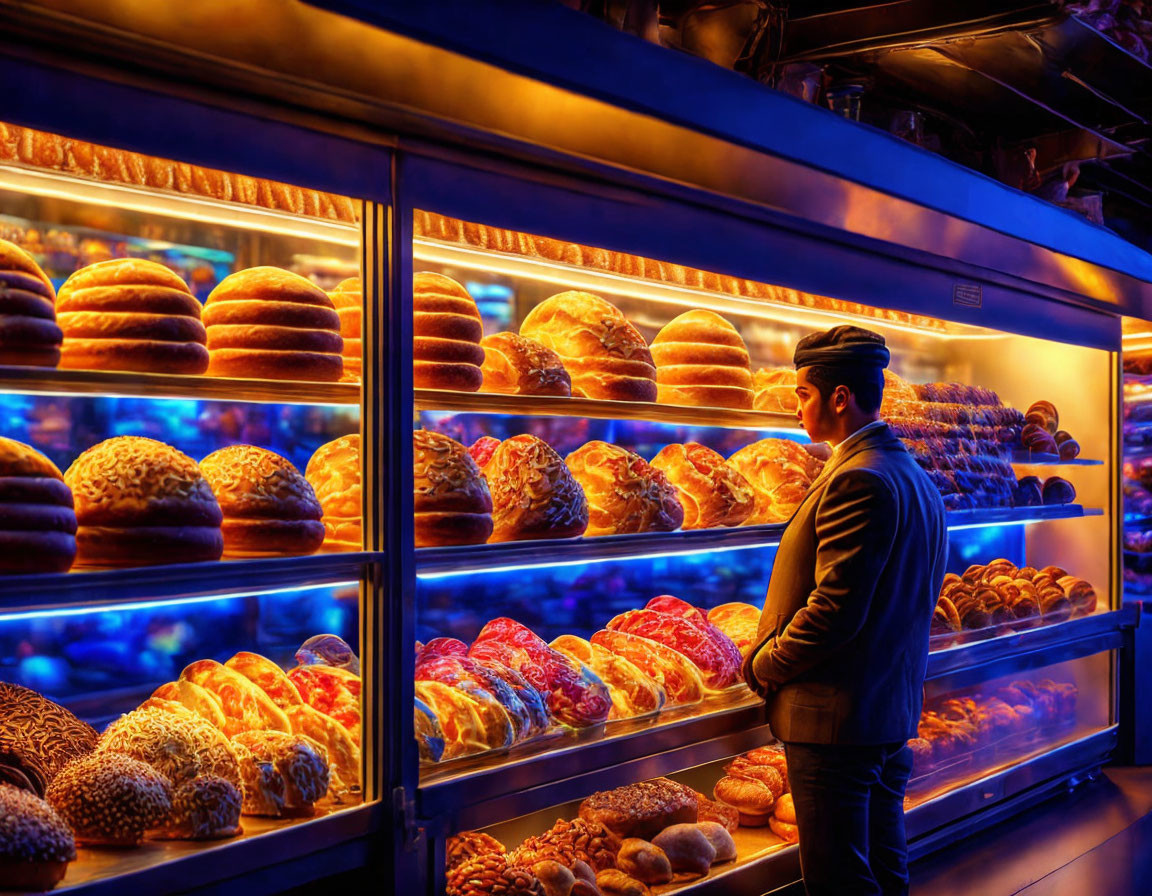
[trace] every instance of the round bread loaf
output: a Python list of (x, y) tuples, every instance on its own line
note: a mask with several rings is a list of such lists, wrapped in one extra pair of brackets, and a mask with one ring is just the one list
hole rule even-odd
[(535, 341), (511, 332), (502, 332), (484, 337), (481, 342), (485, 357), (483, 367), (483, 383), (481, 391), (506, 394), (545, 395), (571, 396), (571, 379), (556, 353)]
[(697, 443), (669, 444), (652, 460), (652, 466), (664, 472), (675, 487), (684, 510), (684, 529), (708, 528), (740, 525), (755, 511), (755, 492), (745, 477), (729, 464), (715, 451)]
[(52, 889), (65, 875), (68, 863), (76, 858), (75, 842), (70, 828), (49, 804), (34, 794), (0, 782), (0, 880), (5, 890), (28, 891), (44, 891)]
[(475, 392), (482, 387), (485, 354), (480, 344), (483, 333), (481, 316), (475, 302), (463, 286), (447, 276), (429, 272), (417, 272), (413, 281), (414, 388)]
[(558, 454), (542, 440), (526, 434), (503, 440), (482, 470), (492, 497), (494, 527), (490, 542), (572, 537), (583, 534), (589, 522), (588, 504), (582, 489)]
[(63, 572), (71, 568), (76, 554), (76, 519), (71, 492), (57, 467), (47, 458), (28, 445), (0, 436), (0, 573)]
[(0, 781), (8, 781), (43, 796), (54, 777), (68, 762), (86, 755), (95, 748), (97, 737), (95, 730), (68, 710), (32, 690), (12, 683), (0, 682)]
[(51, 282), (30, 254), (11, 242), (0, 239), (0, 365), (56, 367), (60, 361), (63, 333), (57, 323), (55, 305), (56, 295)]
[(359, 277), (345, 279), (329, 294), (340, 320), (340, 331), (343, 342), (343, 369), (342, 382), (360, 382), (362, 377), (362, 312), (363, 306), (362, 285)]
[(237, 784), (216, 775), (202, 775), (186, 782), (175, 789), (172, 800), (172, 810), (168, 818), (152, 835), (161, 839), (210, 840), (227, 838), (241, 833), (240, 818), (242, 807), (242, 793)]
[(264, 557), (309, 554), (319, 549), (325, 537), (321, 506), (312, 487), (290, 461), (273, 452), (252, 445), (236, 445), (217, 450), (201, 461), (200, 470), (211, 487), (223, 514), (224, 555), (235, 557)]
[(425, 430), (416, 430), (413, 434), (415, 543), (417, 547), (485, 543), (493, 531), (493, 504), (489, 489), (478, 467), (464, 446), (445, 435)]
[(566, 457), (565, 464), (583, 490), (589, 505), (589, 523), (585, 535), (627, 534), (654, 531), (673, 531), (683, 523), (684, 515), (676, 491), (665, 475), (635, 453), (602, 441), (590, 441)]
[(195, 461), (168, 445), (145, 437), (122, 436), (102, 441), (78, 456), (64, 476), (76, 502), (78, 566), (115, 567), (218, 560), (223, 551), (222, 513), (210, 487)]
[(733, 454), (727, 463), (745, 478), (755, 493), (755, 510), (744, 521), (745, 525), (774, 523), (786, 521), (792, 516), (823, 467), (823, 463), (798, 443), (784, 439), (764, 439), (749, 445)]
[(798, 400), (795, 393), (796, 383), (796, 371), (790, 367), (760, 368), (753, 378), (754, 401), (753, 406), (755, 410), (773, 413), (796, 415), (798, 408)]
[(726, 776), (720, 779), (715, 786), (714, 793), (717, 800), (738, 810), (740, 826), (763, 827), (772, 815), (776, 798), (771, 788), (767, 784), (751, 778)]
[(78, 843), (87, 846), (138, 846), (145, 832), (165, 819), (171, 810), (172, 787), (169, 781), (148, 764), (121, 754), (104, 752), (73, 761), (59, 773), (48, 788), (47, 800), (71, 828)]
[(98, 262), (73, 273), (61, 287), (57, 300), (57, 318), (64, 335), (60, 367), (71, 369), (121, 370), (202, 375), (208, 367), (205, 329), (201, 321), (201, 306), (184, 281), (164, 265), (143, 259), (124, 258)]
[(548, 298), (529, 313), (520, 326), (520, 335), (535, 340), (556, 353), (571, 377), (573, 394), (597, 399), (631, 401), (655, 401), (657, 397), (656, 370), (650, 351), (642, 335), (615, 306), (596, 295), (578, 291), (568, 291)]
[(239, 271), (225, 278), (208, 296), (203, 314), (210, 357), (208, 372), (216, 376), (292, 380), (338, 381), (343, 374), (341, 322), (330, 296), (305, 277), (276, 267), (260, 266)]
[(360, 443), (359, 433), (341, 437), (325, 444), (316, 450), (306, 467), (305, 476), (311, 485), (322, 508), (322, 520), (325, 530), (324, 547), (329, 550), (360, 551), (363, 545), (362, 528), (362, 505)]
[(749, 354), (739, 333), (731, 323), (716, 313), (705, 310), (693, 310), (680, 315), (663, 327), (652, 342), (651, 353), (657, 370), (658, 402), (670, 404), (748, 409), (753, 407), (752, 379)]

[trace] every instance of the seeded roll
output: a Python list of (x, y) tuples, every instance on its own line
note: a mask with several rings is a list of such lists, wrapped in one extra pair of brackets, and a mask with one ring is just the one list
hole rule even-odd
[(215, 775), (203, 775), (187, 781), (178, 787), (173, 794), (172, 810), (168, 818), (150, 834), (160, 839), (213, 840), (235, 836), (241, 832), (240, 819), (242, 804), (242, 793), (238, 784)]
[(146, 763), (118, 753), (105, 752), (78, 759), (64, 768), (48, 787), (47, 800), (71, 828), (78, 843), (84, 846), (137, 846), (142, 842), (145, 832), (167, 818), (172, 808), (172, 788), (167, 778)]
[(63, 879), (69, 863), (76, 858), (75, 842), (69, 826), (49, 804), (36, 795), (0, 782), (0, 885), (4, 890), (37, 891), (50, 890)]
[(489, 488), (477, 465), (463, 445), (442, 434), (425, 430), (417, 430), (413, 434), (415, 543), (417, 547), (429, 546), (484, 543), (493, 532), (493, 503)]

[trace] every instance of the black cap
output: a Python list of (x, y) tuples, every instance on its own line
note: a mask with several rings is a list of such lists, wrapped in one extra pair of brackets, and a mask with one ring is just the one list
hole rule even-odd
[(841, 367), (846, 366), (867, 366), (882, 369), (888, 366), (890, 355), (882, 335), (866, 329), (849, 325), (842, 325), (823, 332), (812, 333), (800, 340), (794, 352), (794, 365), (796, 369), (815, 365)]

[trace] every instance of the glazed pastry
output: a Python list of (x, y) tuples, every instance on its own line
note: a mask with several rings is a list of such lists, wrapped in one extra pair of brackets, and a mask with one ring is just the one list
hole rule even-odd
[(439, 762), (443, 758), (445, 747), (445, 737), (438, 720), (431, 707), (417, 697), (414, 701), (414, 713), (413, 724), (414, 736), (417, 741), (420, 762)]
[(0, 681), (0, 782), (7, 782), (42, 796), (53, 779), (69, 761), (85, 756), (95, 748), (97, 737), (95, 730), (68, 710), (34, 691), (15, 684)]
[(511, 863), (504, 854), (485, 854), (466, 861), (447, 874), (445, 896), (494, 896), (498, 894), (524, 894), (528, 896), (542, 896), (541, 884), (527, 868)]
[(698, 809), (698, 823), (711, 822), (717, 823), (730, 832), (739, 829), (739, 811), (733, 807), (710, 799), (697, 791)]
[(599, 399), (629, 401), (655, 401), (657, 396), (656, 371), (651, 353), (643, 337), (615, 306), (597, 296), (585, 292), (569, 291), (550, 297), (533, 309), (520, 325), (520, 335), (535, 340), (556, 353), (570, 376), (574, 395)]
[(721, 690), (734, 684), (739, 680), (741, 657), (734, 644), (705, 620), (702, 625), (693, 620), (647, 607), (645, 609), (628, 611), (615, 617), (606, 624), (608, 631), (628, 633), (660, 643), (684, 655), (699, 669), (705, 686), (713, 690)]
[(238, 784), (217, 776), (203, 775), (187, 781), (176, 788), (173, 794), (171, 815), (150, 835), (161, 839), (204, 840), (223, 839), (241, 834), (240, 819), (242, 807), (242, 792)]
[(46, 457), (28, 445), (0, 436), (0, 573), (66, 572), (75, 559), (77, 522), (71, 492), (58, 468)]
[(362, 534), (360, 436), (356, 434), (342, 437), (322, 445), (313, 455), (305, 469), (305, 477), (313, 489), (322, 509), (322, 520), (325, 530), (324, 547), (331, 550), (361, 550), (363, 546)]
[(1058, 586), (1063, 589), (1071, 604), (1074, 616), (1080, 616), (1089, 615), (1095, 611), (1097, 604), (1097, 595), (1091, 584), (1086, 581), (1073, 576), (1063, 576), (1057, 580)]
[(743, 524), (748, 525), (783, 522), (789, 519), (798, 507), (823, 468), (823, 463), (798, 443), (784, 439), (765, 439), (753, 443), (734, 453), (728, 461), (729, 465), (742, 475), (754, 492), (755, 507), (751, 514), (744, 519)]
[(563, 635), (553, 640), (549, 646), (585, 665), (602, 680), (609, 690), (612, 707), (608, 720), (628, 718), (655, 712), (662, 708), (668, 697), (662, 687), (633, 663), (603, 647), (572, 635)]
[(328, 761), (329, 773), (329, 783), (327, 795), (336, 802), (347, 802), (360, 792), (360, 763), (361, 755), (357, 740), (337, 721), (306, 704), (287, 707), (286, 713), (292, 725), (293, 734), (305, 737), (312, 745), (321, 747)]
[(240, 674), (256, 685), (270, 697), (275, 705), (284, 710), (304, 704), (299, 691), (281, 668), (270, 660), (258, 654), (242, 651), (230, 658), (224, 665), (229, 669)]
[(1059, 418), (1057, 410), (1051, 402), (1042, 400), (1032, 404), (1025, 413), (1025, 423), (1039, 426), (1053, 436), (1059, 429)]
[(1029, 423), (1024, 426), (1021, 435), (1021, 443), (1032, 452), (1046, 454), (1058, 454), (1057, 444), (1051, 433), (1042, 425), (1038, 423)]
[(795, 393), (796, 383), (796, 371), (788, 366), (777, 368), (763, 368), (757, 371), (753, 379), (754, 397), (754, 410), (795, 416), (798, 409), (798, 400)]
[(117, 753), (103, 752), (73, 761), (56, 776), (48, 788), (46, 799), (70, 827), (78, 844), (86, 846), (138, 846), (145, 832), (167, 818), (172, 808), (172, 789), (168, 779), (148, 764)]
[(737, 758), (725, 766), (725, 772), (728, 777), (745, 778), (757, 781), (767, 786), (772, 793), (774, 799), (778, 799), (787, 789), (783, 773), (775, 766), (771, 764), (754, 762), (743, 756)]
[(483, 337), (480, 344), (484, 352), (482, 391), (492, 393), (534, 395), (571, 396), (571, 379), (557, 354), (539, 343), (515, 333), (502, 332)]
[(714, 789), (714, 794), (717, 800), (739, 810), (739, 825), (749, 827), (761, 827), (765, 825), (772, 813), (776, 798), (768, 784), (750, 778), (726, 776), (718, 781)]
[(693, 704), (702, 700), (705, 688), (701, 672), (688, 658), (676, 650), (657, 641), (620, 631), (613, 631), (605, 629), (595, 633), (590, 640), (593, 645), (598, 645), (628, 660), (656, 682), (666, 691), (668, 706)]
[(698, 443), (671, 444), (662, 449), (652, 461), (652, 466), (664, 472), (675, 487), (684, 512), (683, 529), (694, 529), (741, 525), (755, 511), (755, 493), (746, 479), (716, 452)]
[(1079, 443), (1066, 431), (1061, 430), (1056, 432), (1055, 437), (1055, 441), (1058, 448), (1058, 452), (1061, 460), (1066, 461), (1072, 460), (1079, 456), (1081, 449)]
[(680, 527), (685, 516), (675, 489), (664, 474), (635, 453), (602, 441), (590, 441), (566, 457), (565, 462), (572, 475), (582, 488), (589, 505), (589, 523), (585, 535), (627, 534), (654, 531), (672, 531)]
[(288, 672), (287, 676), (300, 694), (305, 703), (337, 721), (346, 729), (356, 743), (360, 743), (361, 719), (361, 677), (356, 673), (344, 668), (313, 664), (296, 667)]
[(684, 823), (693, 823), (697, 820), (698, 808), (695, 793), (692, 789), (666, 778), (657, 778), (594, 794), (583, 801), (579, 809), (580, 819), (601, 824), (621, 840), (628, 838), (650, 839), (669, 826)]
[(469, 454), (481, 469), (490, 461), (496, 450), (501, 444), (501, 440), (488, 436), (483, 436), (475, 441), (468, 449)]
[(0, 849), (0, 881), (5, 890), (44, 891), (53, 889), (65, 876), (68, 864), (76, 858), (75, 842), (69, 826), (51, 806), (37, 795), (0, 782)]
[(56, 320), (56, 294), (51, 282), (31, 255), (13, 243), (0, 239), (0, 365), (56, 367), (60, 363), (63, 334)]
[[(702, 875), (707, 874), (712, 864), (717, 859), (717, 851), (710, 839), (698, 824), (674, 824), (664, 829), (654, 838), (653, 843), (665, 852), (674, 871)], [(727, 832), (720, 828), (724, 835), (731, 839)], [(733, 854), (736, 847), (732, 844)]]
[(414, 357), (413, 386), (419, 389), (437, 389), (465, 392), (477, 392), (482, 386), (485, 354), (480, 344), (483, 333), (481, 316), (474, 300), (462, 285), (444, 275), (419, 271), (413, 277), (413, 312)]
[(1045, 480), (1043, 487), (1043, 501), (1045, 505), (1059, 505), (1075, 503), (1076, 498), (1076, 490), (1069, 481), (1058, 476), (1053, 476)]
[(219, 730), (224, 731), (226, 720), (219, 698), (211, 692), (189, 681), (181, 680), (163, 684), (154, 691), (151, 698), (167, 702), (174, 702), (195, 713)]
[(272, 730), (286, 733), (292, 730), (287, 716), (263, 690), (242, 675), (215, 661), (206, 659), (193, 662), (182, 671), (180, 678), (199, 685), (218, 696), (226, 719), (224, 732), (229, 738), (246, 731)]
[(530, 869), (532, 874), (539, 882), (543, 891), (543, 896), (571, 896), (577, 881), (575, 874), (569, 869), (554, 860), (546, 860), (537, 863)]
[(362, 377), (362, 319), (363, 299), (361, 281), (359, 277), (343, 279), (329, 295), (339, 318), (340, 332), (343, 343), (343, 373), (340, 381), (359, 383)]
[(668, 857), (661, 848), (646, 840), (638, 838), (628, 838), (623, 840), (616, 859), (618, 869), (636, 880), (649, 885), (657, 885), (671, 882), (673, 878), (673, 870)]
[(748, 352), (738, 330), (728, 321), (712, 311), (694, 310), (680, 315), (663, 327), (652, 342), (651, 353), (657, 370), (658, 402), (669, 404), (749, 409), (753, 406), (752, 379)]
[(503, 441), (482, 468), (482, 474), (491, 493), (493, 530), (489, 541), (494, 542), (571, 537), (583, 534), (589, 522), (588, 504), (583, 491), (558, 454), (542, 440), (530, 435), (519, 435)]
[(488, 484), (464, 446), (447, 436), (427, 430), (416, 430), (413, 434), (415, 545), (419, 547), (485, 543), (493, 533), (493, 503)]
[(447, 760), (479, 752), (510, 747), (513, 742), (514, 730), (509, 714), (490, 693), (474, 686), (455, 687), (436, 681), (416, 681), (415, 686), (416, 697), (431, 709), (435, 715), (444, 737), (443, 759)]
[(750, 604), (734, 602), (720, 605), (710, 610), (707, 615), (707, 620), (733, 641), (743, 658), (758, 641), (757, 633), (761, 615), (761, 610)]
[(259, 805), (249, 799), (246, 779), (243, 814), (275, 814), (286, 817), (310, 817), (314, 812), (314, 804), (325, 796), (329, 788), (329, 767), (323, 749), (308, 737), (276, 731), (247, 731), (236, 735), (232, 742), (248, 751), (242, 758), (242, 766), (254, 763), (268, 763), (283, 782), (283, 803), (275, 813), (267, 811), (270, 807)]
[[(508, 715), (512, 723), (514, 741), (520, 741), (538, 734), (550, 725), (550, 719), (540, 700), (539, 692), (535, 692), (535, 700), (540, 714), (532, 713), (521, 697), (496, 670), (504, 667), (499, 663), (482, 661), (454, 655), (421, 656), (415, 667), (415, 680), (420, 681), (435, 681), (457, 688), (465, 687), (480, 689), (498, 702)], [(529, 686), (523, 693), (527, 695), (535, 690)]]

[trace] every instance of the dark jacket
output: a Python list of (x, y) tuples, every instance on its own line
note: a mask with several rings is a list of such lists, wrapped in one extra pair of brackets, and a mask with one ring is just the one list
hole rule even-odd
[(767, 697), (769, 723), (774, 734), (785, 742), (832, 744), (896, 743), (915, 736), (922, 705), (930, 625), (945, 571), (947, 540), (944, 506), (937, 490), (886, 425), (850, 437), (824, 470), (788, 524), (777, 553), (758, 633), (761, 641), (745, 663), (743, 674), (753, 689)]

